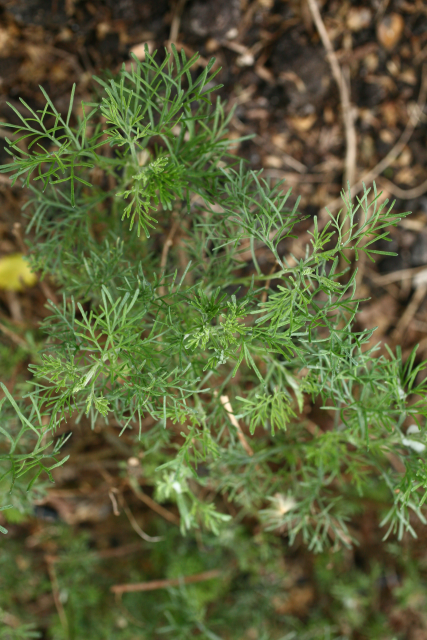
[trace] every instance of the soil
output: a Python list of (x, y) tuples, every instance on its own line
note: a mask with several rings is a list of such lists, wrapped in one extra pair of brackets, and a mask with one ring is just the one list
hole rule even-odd
[[(214, 55), (220, 67), (221, 96), (237, 108), (231, 123), (231, 136), (256, 134), (253, 140), (241, 144), (239, 151), (253, 169), (263, 168), (272, 179), (286, 179), (302, 197), (300, 209), (311, 216), (320, 214), (326, 205), (333, 204), (342, 189), (345, 169), (346, 141), (340, 95), (307, 1), (301, 0), (52, 0), (0, 0), (0, 162), (8, 161), (1, 122), (18, 120), (6, 103), (21, 109), (20, 97), (34, 108), (42, 108), (41, 84), (59, 109), (65, 110), (73, 82), (77, 84), (77, 100), (90, 98), (93, 77), (108, 69), (116, 72), (133, 51), (139, 56), (146, 41), (153, 50), (169, 46), (170, 37), (189, 54), (200, 52), (202, 65)], [(427, 83), (427, 6), (423, 0), (328, 0), (321, 2), (321, 14), (342, 72), (349, 82), (357, 139), (356, 181), (362, 178), (395, 147), (416, 108), (423, 81)], [(416, 292), (415, 272), (427, 268), (427, 111), (421, 104), (417, 124), (403, 149), (376, 178), (385, 198), (396, 200), (395, 209), (414, 213), (392, 232), (392, 244), (386, 248), (399, 254), (364, 267), (363, 296), (372, 299), (363, 305), (359, 322), (362, 326), (378, 326), (376, 341), (383, 340), (393, 348), (400, 343), (405, 353), (420, 343), (420, 358), (427, 355), (427, 299), (419, 300), (396, 333), (396, 327)], [(36, 507), (33, 524), (16, 529), (14, 536), (25, 543), (39, 524), (61, 518), (72, 526), (84, 522), (96, 534), (99, 521), (114, 530), (113, 516), (104, 508), (109, 496), (92, 500), (89, 509), (81, 496), (72, 501), (53, 495), (50, 503)], [(385, 611), (398, 638), (427, 638), (426, 618), (409, 607), (393, 608), (394, 568), (385, 570), (376, 606)], [(0, 315), (18, 327), (35, 326), (45, 313), (46, 289), (40, 285), (29, 293), (11, 296), (0, 290)], [(2, 180), (0, 184), (0, 256), (22, 250), (16, 226), (25, 195)], [(277, 603), (285, 612), (296, 616), (309, 615), (314, 593), (311, 574), (312, 556), (300, 549), (292, 560), (306, 577), (303, 585), (296, 581), (285, 604)], [(361, 548), (348, 556), (349, 567), (367, 567), (377, 558), (386, 563), (376, 526), (376, 515), (368, 510), (359, 521)], [(117, 473), (118, 442), (98, 437), (82, 444), (80, 465), (92, 465), (91, 452), (103, 449), (103, 458), (114, 462), (110, 473)], [(403, 541), (416, 558), (425, 551), (426, 533), (420, 530), (419, 542)], [(57, 489), (78, 477), (70, 466), (57, 475)], [(89, 474), (85, 484), (95, 491), (100, 480)], [(0, 339), (8, 344), (12, 338), (0, 332)]]

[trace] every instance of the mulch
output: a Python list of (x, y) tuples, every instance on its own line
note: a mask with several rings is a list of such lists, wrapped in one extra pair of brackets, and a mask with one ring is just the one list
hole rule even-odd
[[(4, 149), (7, 130), (1, 127), (1, 121), (15, 121), (7, 102), (21, 110), (20, 96), (34, 109), (44, 105), (38, 85), (42, 85), (59, 110), (66, 111), (73, 82), (77, 84), (76, 101), (91, 99), (92, 75), (101, 75), (106, 69), (116, 73), (132, 52), (142, 58), (144, 42), (152, 51), (175, 44), (189, 55), (200, 52), (200, 69), (214, 56), (221, 70), (217, 80), (224, 85), (218, 94), (236, 109), (229, 128), (232, 138), (253, 134), (253, 140), (242, 142), (238, 151), (252, 169), (263, 169), (272, 180), (284, 179), (301, 198), (300, 210), (311, 217), (322, 214), (326, 205), (337, 211), (337, 200), (349, 169), (357, 182), (367, 177), (367, 187), (372, 184), (372, 168), (386, 164), (374, 177), (385, 198), (396, 200), (395, 209), (414, 213), (391, 231), (392, 241), (386, 248), (399, 254), (364, 266), (361, 296), (372, 298), (360, 308), (359, 328), (379, 326), (374, 337), (406, 352), (419, 343), (419, 358), (427, 358), (427, 117), (422, 94), (427, 85), (427, 4), (422, 0), (332, 0), (319, 3), (322, 19), (349, 94), (356, 140), (353, 167), (346, 161), (349, 139), (342, 99), (309, 0), (4, 0), (0, 2), (0, 163), (10, 160)], [(126, 445), (126, 437), (120, 446), (113, 431), (109, 437), (88, 433), (80, 442), (76, 464), (57, 474), (57, 485), (49, 501), (39, 507), (32, 524), (12, 529), (12, 534), (25, 541), (49, 520), (49, 510), (74, 527), (86, 522), (97, 536), (99, 522), (120, 537), (111, 514), (108, 484)], [(0, 322), (8, 325), (10, 333), (0, 332), (0, 341), (17, 346), (27, 327), (35, 327), (45, 314), (44, 306), (50, 287), (41, 284), (23, 294), (0, 292)], [(0, 179), (0, 256), (22, 250), (21, 208), (26, 193)], [(414, 640), (427, 636), (427, 617), (386, 608), (399, 636)], [(370, 524), (376, 516), (367, 510), (361, 530), (363, 545), (349, 562), (369, 564), (374, 555), (381, 554), (380, 535)], [(78, 465), (88, 470), (84, 488), (76, 487), (73, 495), (64, 495), (70, 482), (76, 483)], [(420, 530), (420, 541), (403, 540), (416, 557), (422, 556), (426, 535)], [(302, 606), (295, 590), (295, 609), (286, 604), (288, 613), (307, 614), (313, 601), (309, 597)], [(8, 382), (12, 385), (27, 363), (19, 361)], [(298, 551), (296, 559), (306, 565), (309, 554)], [(391, 599), (393, 587), (386, 586)]]

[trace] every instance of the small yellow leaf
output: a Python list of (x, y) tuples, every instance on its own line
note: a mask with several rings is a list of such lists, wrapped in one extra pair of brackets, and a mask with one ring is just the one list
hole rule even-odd
[(0, 289), (12, 291), (22, 291), (25, 286), (34, 286), (37, 280), (36, 275), (32, 272), (28, 263), (25, 259), (23, 254), (16, 253), (0, 258)]

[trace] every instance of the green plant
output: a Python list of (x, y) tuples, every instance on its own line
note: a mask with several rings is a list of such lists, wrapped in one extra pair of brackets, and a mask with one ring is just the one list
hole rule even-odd
[[(147, 51), (143, 63), (134, 58), (131, 67), (107, 82), (99, 79), (100, 100), (82, 104), (74, 119), (74, 89), (66, 117), (62, 116), (42, 89), (46, 104), (42, 111), (15, 112), (20, 121), (8, 146), (13, 161), (0, 168), (29, 189), (27, 232), (32, 268), (53, 277), (63, 296), (62, 304), (49, 303), (51, 314), (42, 325), (48, 340), (40, 363), (30, 366), (34, 387), (17, 403), (4, 385), (1, 418), (3, 478), (33, 488), (35, 481), (65, 462), (58, 430), (81, 421), (91, 429), (107, 423), (135, 433), (135, 451), (144, 450), (147, 470), (156, 461), (148, 479), (155, 486), (157, 499), (177, 502), (183, 532), (200, 526), (218, 532), (229, 518), (221, 496), (237, 505), (240, 520), (246, 514), (260, 519), (267, 529), (283, 531), (292, 543), (298, 535), (316, 552), (329, 543), (351, 545), (352, 535), (347, 523), (362, 496), (376, 484), (387, 488), (389, 507), (382, 520), (390, 532), (414, 531), (411, 512), (425, 522), (421, 509), (427, 494), (427, 474), (424, 456), (425, 384), (415, 350), (404, 363), (400, 353), (384, 355), (371, 345), (372, 330), (356, 331), (356, 276), (348, 256), (381, 254), (377, 244), (400, 218), (372, 187), (354, 202), (343, 192), (343, 212), (320, 227), (315, 217), (304, 257), (296, 261), (289, 252), (305, 218), (282, 183), (271, 184), (258, 172), (249, 171), (231, 152), (226, 129), (231, 116), (218, 99), (213, 108), (208, 98), (216, 89), (213, 59), (197, 77), (192, 68), (197, 60), (174, 51), (161, 62)], [(330, 426), (313, 430), (306, 414), (311, 401), (319, 403)], [(247, 424), (252, 438), (243, 433)]]

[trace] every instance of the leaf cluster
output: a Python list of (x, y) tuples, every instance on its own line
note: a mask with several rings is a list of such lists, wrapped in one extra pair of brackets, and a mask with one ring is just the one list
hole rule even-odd
[[(197, 76), (192, 68), (196, 60), (174, 50), (161, 61), (148, 53), (109, 81), (97, 80), (102, 94), (98, 102), (81, 104), (81, 115), (73, 125), (73, 91), (67, 116), (63, 118), (45, 93), (46, 106), (11, 126), (21, 138), (8, 143), (14, 161), (0, 169), (30, 188), (29, 219), (33, 267), (54, 275), (63, 294), (62, 305), (50, 304), (50, 315), (42, 325), (48, 339), (41, 363), (31, 366), (34, 387), (18, 405), (4, 386), (3, 391), (15, 417), (6, 412), (0, 429), (10, 448), (1, 458), (12, 481), (28, 473), (30, 487), (42, 473), (49, 473), (66, 458), (58, 458), (63, 441), (52, 439), (65, 422), (84, 422), (90, 428), (110, 424), (135, 433), (135, 446), (160, 462), (149, 477), (159, 500), (174, 500), (179, 507), (183, 531), (201, 526), (218, 532), (229, 518), (221, 506), (223, 497), (236, 503), (240, 514), (261, 518), (267, 528), (284, 532), (292, 543), (299, 536), (316, 552), (328, 544), (351, 545), (351, 511), (373, 482), (383, 483), (389, 490), (389, 511), (383, 515), (390, 531), (413, 531), (412, 512), (424, 521), (422, 510), (427, 488), (423, 444), (426, 414), (425, 383), (419, 380), (426, 364), (417, 362), (415, 351), (404, 364), (401, 353), (381, 355), (372, 343), (373, 329), (357, 331), (357, 274), (341, 264), (364, 253), (370, 259), (380, 252), (378, 243), (401, 218), (373, 187), (354, 200), (343, 192), (343, 211), (322, 227), (315, 217), (304, 257), (296, 259), (289, 250), (304, 221), (298, 202), (281, 182), (274, 185), (235, 160), (226, 133), (230, 118), (220, 100), (212, 107), (208, 97), (215, 89), (213, 60)], [(311, 402), (323, 409), (326, 422), (313, 426), (306, 413)], [(245, 424), (253, 437), (250, 446), (243, 446)], [(30, 454), (23, 435), (36, 439)], [(412, 440), (405, 437), (409, 426), (419, 430)], [(224, 398), (230, 398), (234, 413), (226, 409)], [(16, 418), (23, 428), (12, 436)], [(265, 263), (274, 265), (275, 273), (265, 271)], [(207, 488), (212, 497), (208, 503), (203, 497)]]

